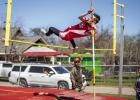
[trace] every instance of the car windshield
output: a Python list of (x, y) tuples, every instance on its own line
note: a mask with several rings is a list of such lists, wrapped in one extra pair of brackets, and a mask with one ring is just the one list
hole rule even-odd
[(55, 71), (59, 74), (69, 73), (69, 71), (63, 67), (54, 67)]

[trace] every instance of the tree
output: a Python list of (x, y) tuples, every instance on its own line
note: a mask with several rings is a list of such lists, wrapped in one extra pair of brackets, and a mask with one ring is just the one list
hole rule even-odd
[(136, 60), (137, 64), (140, 64), (140, 30), (139, 32), (136, 36), (136, 55), (135, 53), (136, 57)]
[(132, 62), (135, 62), (136, 58), (135, 60), (135, 56), (136, 48), (135, 50), (136, 46), (135, 37), (130, 36), (126, 35), (125, 34), (124, 41), (124, 64), (132, 64)]

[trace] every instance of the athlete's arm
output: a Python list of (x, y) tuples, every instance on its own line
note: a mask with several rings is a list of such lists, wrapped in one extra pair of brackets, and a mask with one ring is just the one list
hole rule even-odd
[(87, 15), (92, 13), (93, 11), (93, 9), (91, 7), (90, 10), (86, 13), (85, 13), (80, 16), (79, 17), (80, 20), (82, 21), (86, 21), (86, 17)]
[(82, 15), (78, 17), (82, 22), (85, 22), (86, 21), (86, 17), (88, 14), (89, 13), (86, 13), (82, 14)]

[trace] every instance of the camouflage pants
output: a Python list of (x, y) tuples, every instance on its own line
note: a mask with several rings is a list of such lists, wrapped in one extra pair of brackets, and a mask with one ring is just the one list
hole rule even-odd
[(81, 91), (82, 89), (82, 85), (83, 87), (81, 80), (80, 82), (76, 82), (75, 85), (72, 86), (73, 91), (74, 90), (78, 89), (78, 91)]

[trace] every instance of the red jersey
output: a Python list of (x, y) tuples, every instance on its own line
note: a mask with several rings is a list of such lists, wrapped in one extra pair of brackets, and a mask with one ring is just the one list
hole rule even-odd
[(82, 22), (78, 24), (73, 26), (69, 27), (62, 32), (60, 32), (60, 37), (64, 40), (68, 41), (73, 39), (74, 38), (78, 38), (88, 36), (92, 35), (91, 34), (90, 30), (95, 30), (95, 27), (91, 27), (88, 23), (84, 22)]

